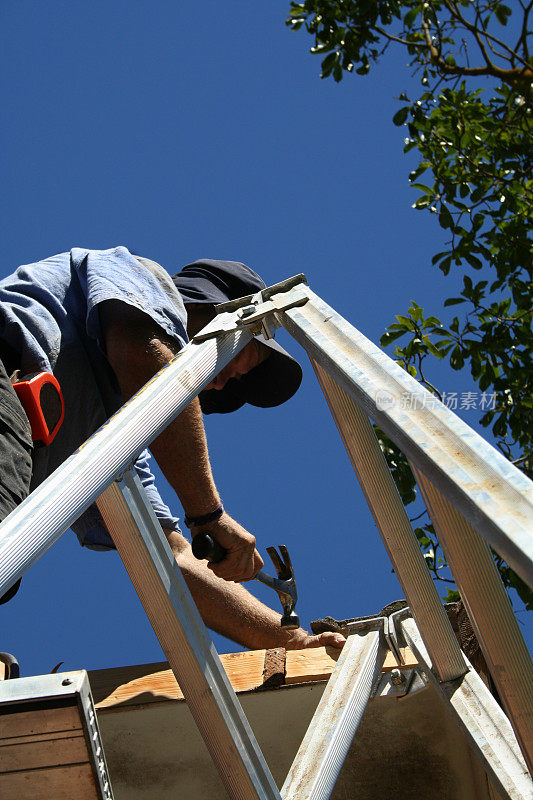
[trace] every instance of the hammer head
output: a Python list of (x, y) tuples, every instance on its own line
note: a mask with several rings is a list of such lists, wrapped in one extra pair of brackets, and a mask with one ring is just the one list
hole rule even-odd
[(276, 570), (278, 580), (272, 582), (272, 586), (277, 592), (280, 598), (283, 609), (283, 613), (281, 621), (281, 626), (289, 629), (294, 629), (300, 627), (299, 618), (294, 609), (297, 601), (297, 592), (293, 569), (290, 557), (286, 545), (279, 545), (279, 551), (274, 547), (268, 547), (267, 550)]

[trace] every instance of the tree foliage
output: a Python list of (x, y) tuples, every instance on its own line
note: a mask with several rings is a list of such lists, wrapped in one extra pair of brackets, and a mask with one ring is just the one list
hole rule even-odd
[[(287, 25), (296, 30), (304, 26), (314, 38), (312, 52), (322, 57), (322, 77), (341, 81), (346, 72), (365, 76), (390, 47), (401, 47), (408, 54), (410, 71), (409, 85), (420, 86), (415, 96), (402, 92), (393, 123), (405, 128), (404, 152), (418, 152), (419, 163), (408, 177), (418, 194), (413, 208), (432, 214), (447, 234), (446, 249), (433, 255), (432, 264), (459, 281), (455, 294), (444, 301), (445, 308), (458, 306), (451, 318), (427, 315), (416, 302), (387, 329), (380, 342), (385, 346), (404, 339), (393, 347), (396, 360), (441, 400), (442, 396), (426, 375), (433, 359), (447, 359), (454, 370), (468, 368), (483, 397), (490, 397), (480, 421), (483, 426), (490, 426), (499, 450), (527, 474), (533, 477), (533, 453), (532, 274), (531, 210), (533, 206), (532, 145), (532, 61), (529, 54), (529, 17), (533, 2), (516, 1), (512, 6), (498, 0), (306, 0), (292, 3)], [(383, 432), (377, 432), (405, 505), (415, 500), (415, 483), (407, 461)], [(424, 525), (415, 531), (434, 575), (439, 578), (446, 563), (437, 554), (439, 542), (431, 525)], [(514, 587), (529, 608), (533, 608), (533, 592), (495, 555), (505, 585)]]

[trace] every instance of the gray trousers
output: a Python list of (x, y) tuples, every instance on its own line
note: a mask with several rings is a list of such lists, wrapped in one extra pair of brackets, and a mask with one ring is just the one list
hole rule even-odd
[[(2, 361), (0, 361), (0, 522), (25, 499), (29, 492), (32, 469), (32, 452), (33, 446), (29, 422), (13, 388)], [(15, 595), (20, 585), (20, 579), (0, 599), (0, 603), (5, 603)]]

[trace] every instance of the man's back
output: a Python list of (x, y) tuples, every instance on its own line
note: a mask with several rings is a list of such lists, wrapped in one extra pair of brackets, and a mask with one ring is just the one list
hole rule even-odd
[(0, 282), (0, 339), (17, 362), (9, 365), (19, 370), (21, 376), (42, 371), (53, 372), (60, 383), (65, 401), (65, 422), (50, 446), (37, 452), (34, 458), (34, 478), (31, 485), (36, 485), (89, 437), (123, 402), (118, 384), (104, 352), (102, 331), (100, 326), (99, 305), (108, 300), (118, 300), (143, 311), (182, 345), (186, 342), (184, 307), (167, 274), (155, 264), (150, 270), (122, 247), (104, 251), (90, 251), (78, 248), (20, 268), (12, 275)]

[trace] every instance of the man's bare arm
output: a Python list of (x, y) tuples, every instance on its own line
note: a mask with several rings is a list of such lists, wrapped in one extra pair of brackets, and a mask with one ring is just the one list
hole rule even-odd
[(280, 627), (281, 616), (252, 595), (241, 585), (227, 582), (218, 578), (208, 569), (204, 561), (198, 561), (193, 555), (190, 545), (182, 535), (175, 531), (165, 530), (168, 541), (201, 615), (206, 625), (213, 630), (250, 649), (257, 649), (281, 647), (288, 649), (303, 649), (312, 647), (329, 646), (340, 648), (344, 645), (344, 638), (340, 633), (327, 632), (314, 636), (303, 629), (289, 630)]
[[(169, 362), (179, 349), (177, 343), (170, 337), (148, 316), (134, 308), (118, 301), (107, 301), (100, 306), (100, 320), (104, 335), (107, 355), (119, 383), (124, 400), (128, 399)], [(219, 505), (220, 499), (212, 474), (200, 407), (197, 398), (179, 415), (151, 445), (151, 449), (167, 479), (178, 495), (186, 515), (196, 517), (207, 514)], [(226, 513), (221, 518), (204, 527), (229, 552), (223, 562), (212, 566), (213, 572), (226, 580), (240, 581), (252, 578), (263, 565), (262, 559), (255, 549), (255, 538)]]

